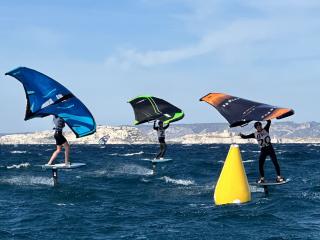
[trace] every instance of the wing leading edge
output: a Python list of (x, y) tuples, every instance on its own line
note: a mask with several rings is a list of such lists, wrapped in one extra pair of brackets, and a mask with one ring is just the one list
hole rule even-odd
[(261, 121), (275, 119), (281, 119), (290, 116), (294, 114), (294, 109), (284, 108), (278, 107), (262, 103), (256, 102), (241, 98), (221, 93), (210, 93), (200, 99), (200, 101), (204, 101), (215, 107), (220, 113), (229, 123), (230, 127), (234, 127), (243, 125), (248, 123), (251, 121)]

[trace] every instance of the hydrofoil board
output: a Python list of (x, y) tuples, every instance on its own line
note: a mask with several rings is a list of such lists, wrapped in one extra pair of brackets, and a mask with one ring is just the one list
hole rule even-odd
[(141, 160), (148, 161), (149, 161), (153, 163), (160, 163), (172, 161), (174, 159), (167, 158), (153, 159), (149, 159), (145, 158)]
[(64, 163), (58, 163), (60, 164), (56, 164), (48, 165), (49, 164), (42, 165), (42, 168), (47, 169), (72, 169), (82, 167), (87, 165), (84, 163), (72, 163), (67, 165)]
[(286, 179), (285, 181), (279, 182), (266, 181), (263, 183), (258, 183), (256, 182), (251, 184), (254, 185), (263, 186), (267, 186), (280, 185), (288, 183), (290, 180), (291, 179)]

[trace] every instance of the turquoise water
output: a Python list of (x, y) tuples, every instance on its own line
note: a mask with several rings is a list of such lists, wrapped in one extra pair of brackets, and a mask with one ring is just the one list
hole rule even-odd
[[(155, 145), (139, 145), (135, 146), (119, 145), (115, 146), (109, 145), (103, 146), (73, 145), (71, 157), (74, 162), (85, 162), (88, 166), (74, 170), (59, 170), (59, 186), (53, 187), (50, 170), (43, 170), (39, 165), (46, 163), (54, 149), (55, 145), (7, 146), (0, 146), (0, 239), (184, 239), (320, 239), (320, 183), (319, 178), (320, 145), (275, 145), (283, 175), (292, 179), (288, 184), (269, 188), (270, 195), (266, 197), (261, 188), (251, 186), (252, 202), (240, 205), (215, 206), (213, 202), (213, 190), (229, 147), (229, 145), (169, 145), (167, 155), (174, 160), (167, 163), (158, 164), (156, 174), (151, 171), (151, 163), (145, 159), (152, 159), (159, 147)], [(259, 148), (255, 145), (241, 145), (242, 154), (249, 181), (254, 182), (257, 177)], [(267, 178), (276, 178), (271, 161), (267, 161), (265, 166)]]

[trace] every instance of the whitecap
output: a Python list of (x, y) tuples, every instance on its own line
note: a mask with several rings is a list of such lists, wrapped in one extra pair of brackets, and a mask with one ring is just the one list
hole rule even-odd
[(6, 178), (0, 179), (1, 184), (2, 183), (5, 183), (13, 185), (25, 186), (40, 185), (44, 185), (53, 186), (53, 182), (51, 178), (40, 177), (28, 176), (15, 176), (17, 177)]
[(108, 155), (112, 156), (118, 156), (120, 154), (116, 153), (113, 153)]
[(99, 176), (108, 174), (107, 173), (107, 171), (105, 170), (97, 170), (93, 172), (95, 173), (94, 174), (98, 175)]
[(6, 166), (7, 169), (12, 169), (16, 168), (14, 169), (26, 168), (32, 166), (27, 162), (25, 163), (17, 164), (9, 165), (11, 166)]
[(129, 156), (140, 155), (144, 153), (145, 152), (141, 151), (140, 152), (130, 153), (122, 154), (119, 156)]
[(178, 179), (174, 179), (166, 176), (162, 177), (160, 179), (165, 181), (167, 183), (171, 183), (179, 185), (185, 185), (183, 186), (193, 185), (195, 184), (193, 180)]
[(312, 146), (319, 147), (320, 145), (320, 144), (310, 144), (306, 145), (309, 147)]
[(243, 161), (243, 163), (246, 163), (255, 162), (255, 160), (247, 160)]
[(254, 193), (257, 192), (264, 192), (264, 188), (262, 187), (254, 186), (250, 185), (250, 191)]
[(150, 182), (150, 180), (143, 178), (142, 177), (141, 181), (146, 183)]
[(10, 151), (10, 153), (15, 154), (23, 154), (28, 152), (26, 151), (20, 151), (16, 150), (14, 151)]
[(113, 172), (118, 173), (125, 174), (136, 175), (152, 175), (154, 174), (153, 170), (137, 165), (131, 164), (133, 165), (124, 165), (120, 167)]
[(60, 206), (74, 206), (74, 204), (72, 203), (67, 204), (65, 203), (58, 203), (55, 205)]

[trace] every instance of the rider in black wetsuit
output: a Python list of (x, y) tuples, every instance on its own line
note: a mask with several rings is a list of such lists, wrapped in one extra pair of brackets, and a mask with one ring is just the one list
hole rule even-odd
[(269, 129), (271, 124), (271, 120), (268, 120), (266, 125), (263, 129), (261, 122), (256, 122), (254, 125), (257, 131), (254, 133), (247, 135), (240, 133), (240, 137), (246, 139), (250, 138), (254, 138), (257, 139), (259, 146), (260, 144), (261, 150), (259, 158), (259, 166), (260, 178), (258, 182), (259, 183), (263, 183), (264, 181), (264, 164), (267, 156), (271, 156), (270, 157), (273, 163), (277, 174), (277, 178), (276, 181), (279, 182), (285, 181), (284, 180), (280, 173), (280, 169), (274, 149), (271, 143), (271, 139), (269, 133)]
[(56, 144), (57, 148), (55, 152), (52, 155), (48, 163), (48, 165), (51, 165), (61, 151), (63, 145), (65, 148), (65, 164), (70, 164), (69, 157), (69, 153), (70, 147), (68, 142), (64, 136), (63, 135), (63, 129), (65, 126), (65, 121), (61, 118), (57, 116), (54, 116), (53, 118), (54, 126), (55, 124), (54, 131), (55, 129), (54, 137), (56, 141)]
[(154, 121), (154, 124), (153, 129), (157, 131), (158, 139), (158, 140), (160, 144), (160, 151), (156, 157), (156, 159), (158, 159), (163, 158), (167, 148), (165, 141), (165, 131), (169, 126), (169, 124), (167, 124), (164, 128), (163, 123), (164, 122), (160, 121), (158, 123), (158, 127), (156, 127), (156, 121)]

